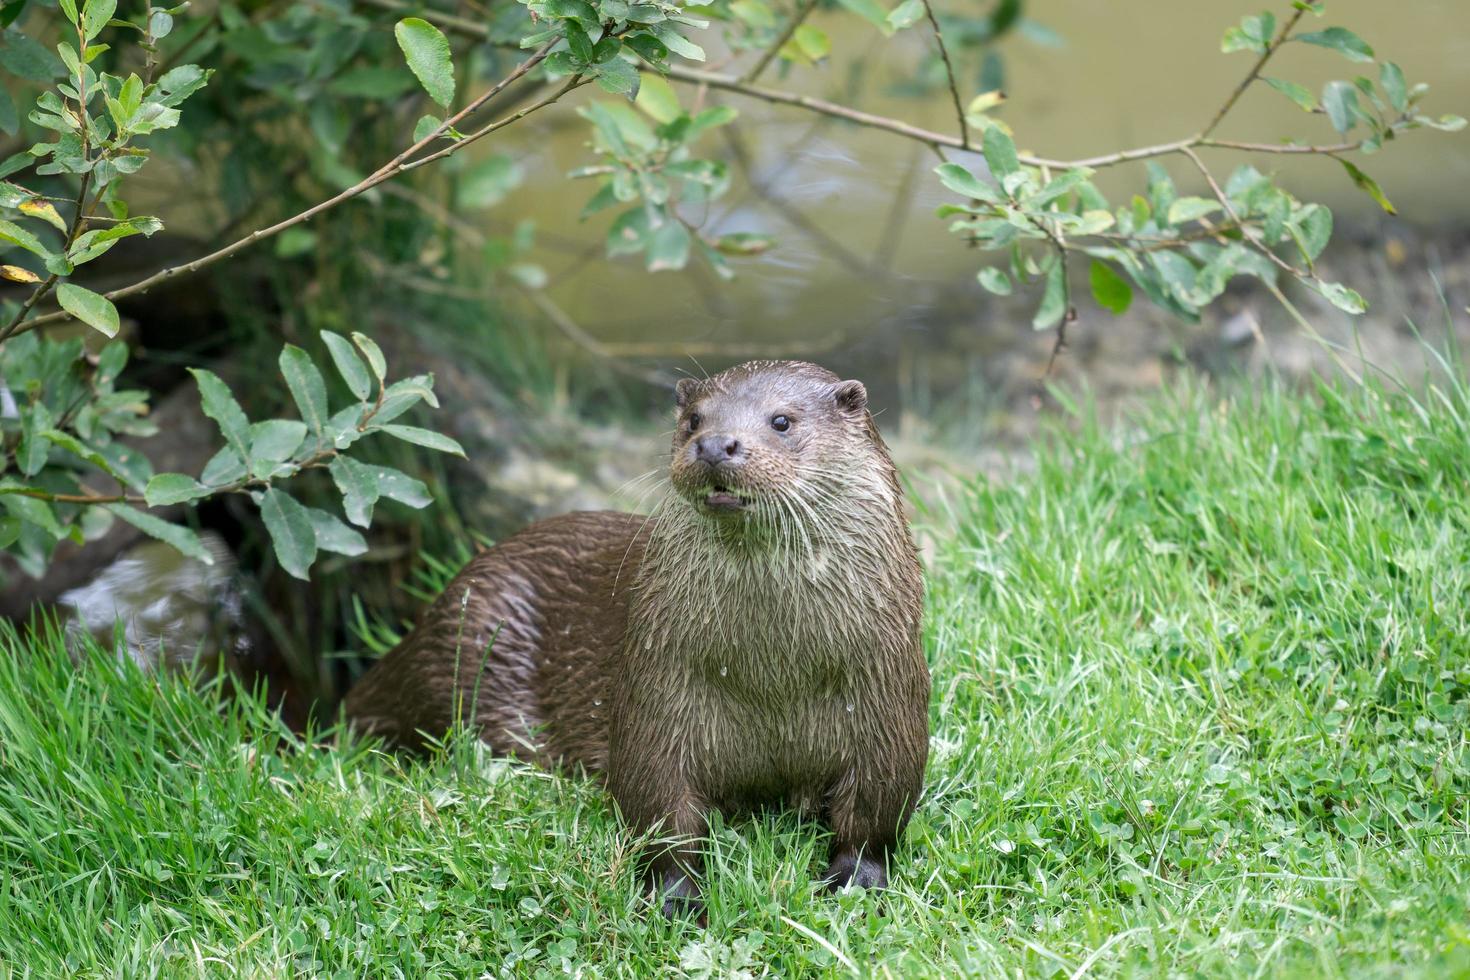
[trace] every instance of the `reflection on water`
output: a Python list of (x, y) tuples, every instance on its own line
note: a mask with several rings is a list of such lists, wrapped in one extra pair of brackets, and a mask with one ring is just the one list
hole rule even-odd
[(224, 650), (240, 661), (246, 651), (242, 596), (233, 580), (234, 558), (220, 536), (206, 531), (200, 538), (215, 560), (213, 566), (185, 556), (163, 542), (145, 541), (125, 551), (87, 583), (63, 593), (58, 604), (72, 614), (66, 629), (72, 638), (88, 633), (106, 648), (112, 645), (115, 623), (124, 630), (127, 654), (144, 669), (184, 665), (203, 651), (209, 658)]

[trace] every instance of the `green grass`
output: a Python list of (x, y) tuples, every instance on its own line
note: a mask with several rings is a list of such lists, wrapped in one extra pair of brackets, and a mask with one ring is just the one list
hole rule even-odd
[(650, 915), (630, 872), (633, 850), (596, 785), (494, 761), (461, 738), (424, 763), (297, 743), (251, 698), (226, 701), (174, 679), (147, 679), (98, 655), (74, 669), (51, 634), (0, 637), (0, 961), (19, 974), (437, 976), (686, 973), (690, 975), (1189, 975), (1470, 976), (1470, 395), (1453, 381), (1426, 393), (1325, 386), (1305, 396), (1272, 390), (1228, 401), (1190, 388), (1155, 403), (1124, 429), (1102, 432), (1080, 411), (1075, 429), (1040, 446), (1036, 471), (1006, 484), (978, 482), (931, 504), (923, 518), (932, 540), (928, 647), (934, 670), (934, 743), (927, 788), (886, 895), (816, 896), (810, 883), (826, 841), (791, 815), (764, 816), (716, 829), (710, 845), (708, 930)]

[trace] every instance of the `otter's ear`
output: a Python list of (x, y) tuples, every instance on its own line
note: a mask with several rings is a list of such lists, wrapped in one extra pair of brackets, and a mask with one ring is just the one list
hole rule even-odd
[(681, 409), (686, 408), (696, 395), (698, 388), (698, 382), (691, 378), (683, 378), (678, 381), (675, 387), (675, 397), (676, 405)]
[(855, 380), (848, 380), (837, 383), (833, 388), (833, 395), (839, 407), (844, 413), (856, 416), (862, 415), (867, 410), (867, 394), (866, 389), (862, 382)]

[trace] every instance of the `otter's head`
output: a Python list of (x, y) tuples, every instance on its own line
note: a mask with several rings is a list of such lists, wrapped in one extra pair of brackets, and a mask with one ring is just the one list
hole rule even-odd
[(868, 413), (866, 387), (859, 381), (842, 379), (818, 365), (792, 361), (753, 361), (729, 369), (706, 380), (684, 379), (676, 385), (677, 425), (673, 439), (671, 477), (674, 488), (702, 515), (722, 521), (757, 518), (798, 519), (813, 506), (825, 511), (846, 495), (855, 501), (889, 496), (885, 488), (894, 487), (892, 465)]

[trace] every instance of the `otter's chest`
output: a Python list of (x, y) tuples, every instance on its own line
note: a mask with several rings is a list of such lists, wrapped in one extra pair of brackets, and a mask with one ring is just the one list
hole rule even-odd
[(659, 630), (671, 639), (670, 649), (678, 650), (691, 678), (713, 685), (731, 697), (779, 700), (787, 696), (798, 699), (840, 687), (847, 670), (873, 652), (884, 599), (876, 583), (864, 580), (832, 550), (819, 550), (799, 557), (778, 553), (715, 565), (712, 571), (687, 585), (679, 602), (667, 604), (655, 615)]

